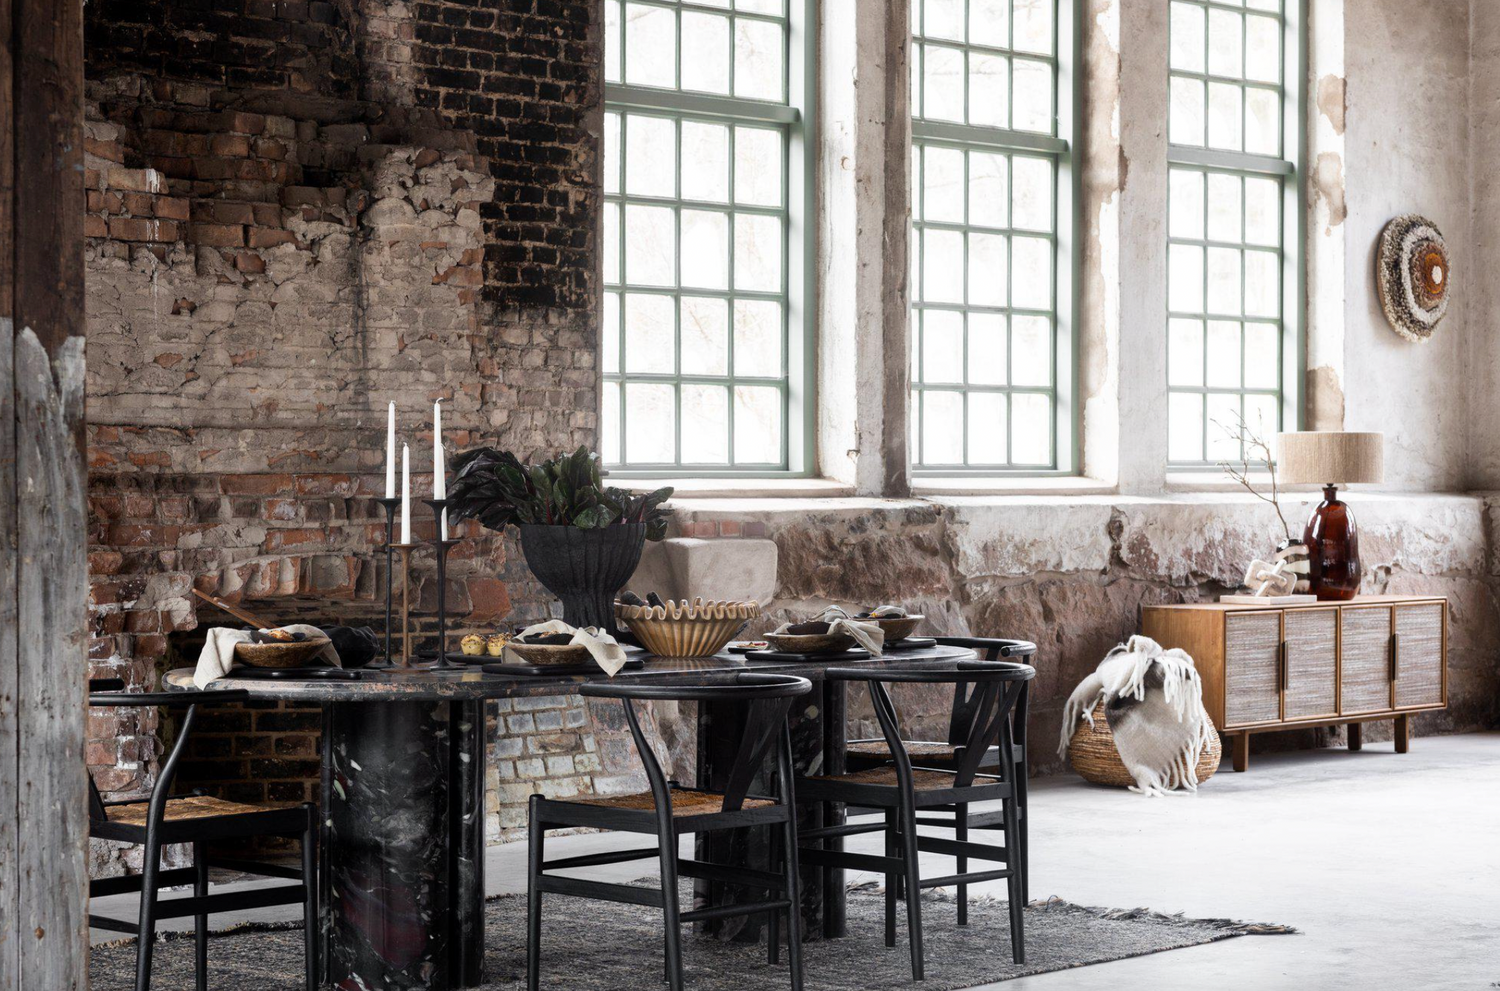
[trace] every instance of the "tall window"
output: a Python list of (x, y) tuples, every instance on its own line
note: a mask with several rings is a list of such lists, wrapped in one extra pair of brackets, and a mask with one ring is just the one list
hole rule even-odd
[(913, 0), (912, 104), (913, 110), (912, 397), (910, 450), (916, 471), (1067, 470), (1071, 452), (1071, 413), (1066, 395), (1072, 364), (1071, 305), (1071, 102), (1058, 57), (1072, 52), (1072, 0), (1018, 0)]
[(605, 463), (627, 470), (712, 472), (797, 470), (804, 467), (808, 392), (804, 358), (806, 182), (804, 145), (807, 24), (794, 7), (807, 0), (606, 0), (605, 196), (601, 443)]
[(1301, 141), (1297, 99), (1301, 45), (1297, 0), (1170, 0), (1168, 271), (1168, 345), (1169, 461), (1186, 466), (1240, 457), (1242, 425), (1263, 437), (1296, 423), (1295, 407), (1300, 256), (1299, 162)]

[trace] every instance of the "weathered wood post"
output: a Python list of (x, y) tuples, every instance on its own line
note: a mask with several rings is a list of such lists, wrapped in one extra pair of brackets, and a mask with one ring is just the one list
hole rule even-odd
[(70, 991), (87, 988), (87, 802), (83, 758), (86, 682), (86, 551), (85, 510), (82, 105), (82, 0), (0, 0), (0, 331), (0, 991)]

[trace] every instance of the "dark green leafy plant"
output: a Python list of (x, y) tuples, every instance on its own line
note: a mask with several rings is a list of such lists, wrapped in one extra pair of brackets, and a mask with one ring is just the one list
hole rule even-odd
[(661, 507), (674, 491), (669, 487), (638, 495), (603, 484), (599, 456), (582, 446), (575, 453), (524, 466), (512, 453), (484, 447), (459, 454), (451, 464), (455, 474), (449, 493), (449, 520), (477, 519), (484, 527), (500, 531), (513, 524), (567, 525), (593, 530), (616, 524), (645, 524), (647, 540), (663, 540), (672, 511)]

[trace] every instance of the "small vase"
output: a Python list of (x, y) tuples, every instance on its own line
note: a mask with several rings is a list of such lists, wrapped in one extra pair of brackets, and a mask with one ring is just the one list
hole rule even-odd
[(519, 526), (522, 550), (528, 566), (537, 579), (562, 601), (564, 622), (576, 627), (590, 626), (617, 633), (614, 612), (614, 596), (627, 582), (639, 563), (645, 538), (645, 524), (621, 524), (593, 529), (584, 529), (572, 526), (524, 524)]
[(1293, 594), (1306, 594), (1310, 592), (1310, 562), (1308, 549), (1300, 539), (1286, 539), (1279, 544), (1273, 560), (1277, 562), (1286, 562), (1288, 571), (1296, 576), (1296, 583), (1293, 590)]

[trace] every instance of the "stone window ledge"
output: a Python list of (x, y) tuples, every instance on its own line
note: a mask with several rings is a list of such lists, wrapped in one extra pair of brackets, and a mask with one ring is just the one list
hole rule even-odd
[(917, 497), (1013, 495), (1110, 495), (1117, 491), (1115, 485), (1096, 478), (1063, 475), (1026, 477), (1016, 476), (918, 476), (912, 480), (912, 494)]
[(847, 497), (854, 494), (853, 486), (828, 479), (783, 477), (757, 478), (724, 477), (703, 478), (662, 476), (611, 478), (606, 481), (632, 492), (647, 492), (666, 486), (674, 487), (674, 501), (697, 498), (795, 498), (818, 499)]

